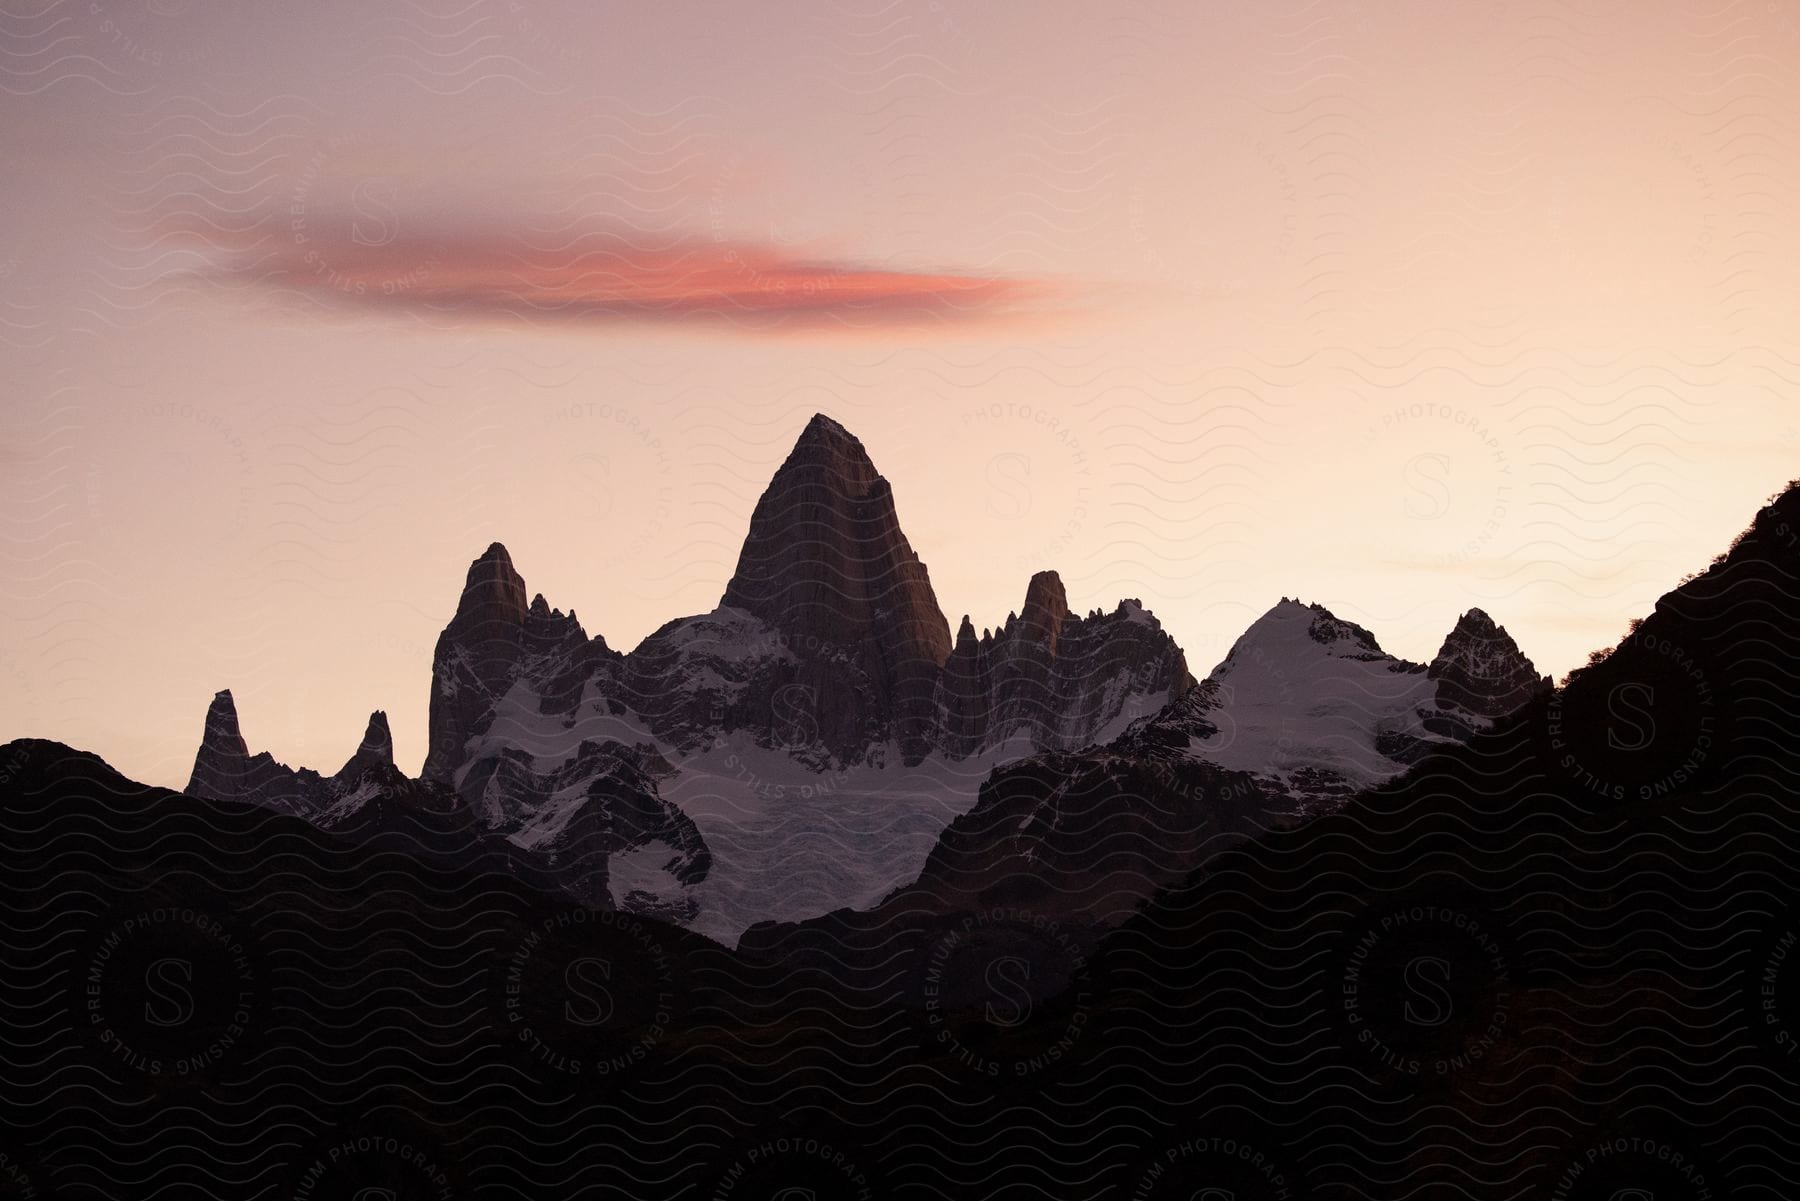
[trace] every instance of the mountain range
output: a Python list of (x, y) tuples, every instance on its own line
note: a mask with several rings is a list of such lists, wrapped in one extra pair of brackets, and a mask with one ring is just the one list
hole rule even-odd
[[(0, 1051), (0, 1103), (10, 1135), (0, 1187), (25, 1196), (149, 1194), (200, 1181), (212, 1195), (435, 1197), (462, 1195), (1160, 1197), (1778, 1198), (1792, 1195), (1800, 1008), (1800, 806), (1800, 484), (1776, 497), (1713, 565), (1673, 588), (1609, 650), (1552, 688), (1484, 614), (1466, 613), (1429, 665), (1393, 660), (1366, 631), (1300, 602), (1280, 601), (1204, 680), (1114, 711), (1083, 746), (1045, 720), (968, 755), (939, 743), (943, 710), (899, 703), (943, 686), (877, 636), (854, 670), (892, 682), (881, 739), (828, 741), (825, 729), (633, 707), (622, 657), (587, 637), (527, 638), (527, 631), (578, 626), (535, 604), (484, 554), (445, 642), (452, 703), (477, 679), (487, 699), (419, 780), (396, 771), (379, 714), (345, 768), (327, 777), (249, 754), (227, 694), (213, 701), (194, 788), (184, 795), (128, 781), (94, 755), (31, 739), (0, 746), (0, 978), (14, 1035)], [(701, 804), (729, 755), (788, 773), (761, 805), (786, 824), (785, 885), (804, 894), (837, 834), (824, 815), (959, 779), (969, 803), (933, 829), (900, 883), (861, 903), (757, 916), (731, 947), (705, 920), (722, 862), (754, 863), (755, 839), (719, 819), (752, 802)], [(695, 910), (630, 902), (640, 849), (688, 837), (677, 813), (697, 830)], [(586, 832), (534, 844), (523, 787), (560, 772)], [(722, 673), (742, 609), (724, 606), (697, 622), (722, 639), (702, 652)], [(807, 669), (753, 654), (743, 672)]]
[[(955, 853), (984, 858), (989, 871), (1057, 828), (1047, 821), (976, 852), (969, 830), (988, 825), (994, 804), (1043, 772), (1064, 773), (1100, 748), (1169, 770), (1177, 759), (1208, 769), (1208, 786), (1191, 798), (1209, 832), (1235, 834), (1329, 810), (1359, 789), (1395, 776), (1435, 745), (1464, 739), (1548, 688), (1510, 637), (1478, 609), (1464, 615), (1429, 665), (1387, 655), (1365, 629), (1286, 598), (1255, 622), (1204, 682), (1194, 681), (1182, 650), (1135, 598), (1078, 615), (1053, 569), (1031, 576), (1020, 609), (981, 634), (965, 614), (953, 639), (924, 565), (901, 529), (892, 489), (856, 438), (831, 418), (815, 414), (755, 505), (735, 570), (712, 612), (671, 620), (624, 654), (529, 588), (501, 543), (478, 556), (432, 657), (428, 755), (414, 790), (514, 848), (581, 901), (676, 921), (730, 943), (757, 921), (799, 920), (888, 900)], [(331, 776), (248, 753), (229, 690), (214, 697), (186, 792), (209, 799), (254, 801), (333, 829), (401, 784), (384, 715), (374, 714), (358, 751)], [(1077, 906), (1102, 925), (1195, 860), (1171, 841), (1105, 902)], [(1213, 782), (1235, 800), (1215, 805)]]

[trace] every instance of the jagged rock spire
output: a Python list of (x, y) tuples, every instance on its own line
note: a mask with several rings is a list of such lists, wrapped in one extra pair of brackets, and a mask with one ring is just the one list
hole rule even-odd
[(247, 744), (243, 738), (233, 697), (228, 688), (216, 693), (209, 705), (193, 769), (185, 790), (188, 794), (216, 799), (234, 797), (239, 790), (249, 759)]
[(752, 613), (775, 627), (848, 645), (874, 637), (884, 637), (897, 650), (940, 665), (951, 651), (949, 627), (936, 601), (927, 572), (900, 529), (891, 488), (875, 468), (859, 440), (829, 417), (814, 415), (755, 507), (735, 572), (721, 602)]
[(456, 611), (439, 638), (434, 655), (433, 683), (428, 722), (428, 752), (422, 779), (446, 781), (474, 721), (496, 695), (502, 692), (520, 653), (527, 618), (531, 613), (524, 582), (504, 545), (495, 541), (470, 565)]
[[(935, 598), (927, 571), (900, 528), (892, 491), (854, 435), (821, 413), (812, 418), (755, 506), (737, 566), (720, 603), (752, 614), (787, 636), (857, 662), (873, 693), (871, 712), (891, 719), (908, 754), (923, 753), (931, 720), (931, 689), (952, 648), (949, 626)], [(833, 687), (812, 695), (823, 726), (862, 706), (860, 699)]]
[(290, 768), (265, 751), (251, 754), (241, 732), (232, 692), (223, 689), (212, 698), (192, 774), (185, 790), (190, 795), (210, 799), (258, 804), (292, 814), (314, 817), (334, 799), (333, 784), (355, 780), (376, 767), (394, 773), (392, 739), (385, 713), (378, 710), (371, 715), (359, 747), (336, 775), (327, 779), (307, 767)]
[(1035, 642), (1043, 644), (1054, 655), (1062, 623), (1070, 615), (1064, 586), (1054, 569), (1035, 573), (1029, 582), (1024, 605), (1019, 616), (1023, 632)]
[(1440, 682), (1439, 697), (1445, 703), (1485, 718), (1513, 712), (1546, 686), (1544, 680), (1505, 629), (1478, 607), (1463, 613), (1427, 669), (1429, 677)]
[(337, 775), (342, 779), (354, 779), (370, 768), (393, 766), (393, 743), (387, 717), (384, 711), (376, 710), (371, 714), (362, 740), (358, 748)]
[(470, 566), (453, 624), (478, 625), (490, 622), (517, 626), (523, 623), (528, 611), (524, 581), (514, 568), (509, 553), (503, 544), (494, 541)]
[(1029, 581), (1023, 606), (995, 631), (977, 638), (971, 618), (963, 617), (953, 653), (944, 666), (937, 692), (941, 746), (952, 755), (965, 755), (1021, 735), (1040, 747), (1068, 747), (1083, 744), (1116, 718), (1130, 697), (1154, 697), (1159, 706), (1193, 685), (1182, 651), (1141, 606), (1126, 600), (1110, 615), (1097, 610), (1082, 618), (1071, 611), (1060, 575), (1049, 570), (1036, 573)]
[(201, 746), (203, 750), (210, 749), (224, 755), (240, 758), (248, 758), (248, 747), (242, 735), (234, 699), (228, 688), (215, 693), (207, 711)]
[(575, 621), (527, 590), (504, 547), (495, 543), (475, 562), (435, 655), (426, 779), (480, 792), (489, 777), (469, 771), (470, 748), (496, 728), (518, 737), (556, 716), (560, 732), (544, 736), (559, 746), (585, 717), (603, 724), (629, 712), (669, 745), (689, 751), (741, 730), (812, 765), (883, 760), (893, 745), (911, 763), (935, 751), (962, 756), (1022, 733), (1057, 747), (1084, 743), (1146, 697), (1163, 699), (1192, 685), (1181, 651), (1139, 604), (1124, 601), (1115, 613), (1075, 616), (1058, 573), (1044, 570), (1031, 577), (1021, 610), (988, 635), (964, 617), (954, 642), (923, 565), (900, 528), (893, 492), (858, 439), (822, 413), (809, 420), (758, 501), (733, 575), (715, 613), (670, 621), (623, 657), (596, 640), (583, 648)]
[[(523, 662), (563, 656), (615, 657), (600, 637), (589, 641), (572, 608), (567, 614), (550, 606), (540, 593), (527, 602), (528, 591), (505, 546), (495, 541), (471, 563), (453, 616), (441, 633), (434, 651), (426, 762), (420, 778), (437, 783), (449, 783), (469, 738), (491, 718), (494, 704), (505, 696)], [(570, 684), (578, 691), (582, 682), (578, 675), (570, 675)]]

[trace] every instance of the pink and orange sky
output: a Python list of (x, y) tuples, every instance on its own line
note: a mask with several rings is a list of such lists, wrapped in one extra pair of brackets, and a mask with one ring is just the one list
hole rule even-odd
[(0, 417), (0, 735), (57, 737), (156, 784), (184, 783), (209, 696), (231, 686), (252, 748), (329, 771), (350, 754), (370, 709), (388, 710), (404, 768), (422, 760), (431, 651), (472, 556), (505, 541), (530, 586), (624, 650), (665, 620), (716, 604), (760, 489), (814, 410), (859, 434), (885, 475), (951, 621), (1002, 622), (1036, 569), (1058, 568), (1079, 609), (1141, 597), (1205, 672), (1278, 596), (1322, 602), (1402, 655), (1427, 658), (1464, 608), (1486, 607), (1546, 670), (1561, 675), (1719, 550), (1800, 466), (1799, 5), (1636, 3), (963, 4), (945, 0), (768, 5), (401, 0), (274, 7), (207, 0), (0, 1), (0, 345), (7, 391)]

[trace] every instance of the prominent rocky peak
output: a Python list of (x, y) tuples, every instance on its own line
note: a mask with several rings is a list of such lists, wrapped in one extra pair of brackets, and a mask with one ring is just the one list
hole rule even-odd
[(1052, 569), (1034, 573), (1028, 584), (1024, 611), (1027, 615), (1035, 609), (1052, 610), (1058, 614), (1058, 620), (1069, 613), (1065, 588), (1058, 573)]
[(468, 627), (489, 623), (521, 625), (529, 611), (523, 579), (514, 568), (510, 555), (502, 543), (494, 542), (471, 564), (452, 625)]
[(186, 793), (203, 798), (253, 803), (311, 819), (337, 799), (340, 791), (374, 769), (394, 774), (392, 738), (384, 711), (372, 713), (359, 747), (337, 774), (329, 779), (306, 767), (290, 768), (265, 751), (251, 755), (241, 733), (232, 693), (225, 689), (215, 695), (208, 709), (205, 726)]
[(839, 423), (823, 414), (815, 414), (802, 431), (776, 479), (780, 478), (782, 472), (804, 467), (816, 468), (840, 480), (847, 491), (860, 495), (875, 487), (881, 478), (860, 441)]
[(883, 763), (896, 747), (903, 762), (916, 762), (935, 751), (966, 756), (1023, 729), (1058, 745), (1084, 745), (1129, 710), (1162, 702), (1191, 682), (1182, 653), (1141, 606), (1127, 601), (1112, 614), (1075, 615), (1056, 572), (1038, 572), (1029, 582), (1021, 611), (990, 635), (963, 618), (954, 643), (924, 567), (899, 526), (894, 496), (861, 443), (838, 422), (818, 414), (807, 423), (755, 506), (735, 571), (713, 613), (670, 621), (624, 657), (582, 634), (572, 610), (566, 615), (526, 588), (504, 547), (495, 543), (471, 567), (457, 611), (436, 645), (426, 778), (467, 791), (471, 761), (509, 740), (567, 740), (566, 731), (586, 719), (604, 724), (629, 714), (665, 744), (689, 753), (740, 730), (808, 765)]
[(565, 614), (536, 593), (528, 603), (525, 583), (504, 546), (496, 542), (471, 564), (455, 613), (440, 635), (434, 653), (427, 757), (421, 779), (446, 784), (461, 761), (469, 738), (485, 727), (517, 678), (525, 674), (548, 710), (565, 711), (580, 693), (585, 668), (600, 660), (617, 658), (600, 637), (589, 641), (573, 609)]
[(1370, 631), (1319, 606), (1284, 598), (1247, 629), (1206, 683), (1136, 733), (1143, 744), (1180, 745), (1184, 734), (1190, 754), (1257, 777), (1297, 815), (1333, 809), (1355, 792), (1393, 777), (1437, 748), (1465, 740), (1523, 706), (1547, 686), (1503, 629), (1477, 608), (1464, 614), (1429, 667), (1384, 652)]
[(393, 768), (393, 743), (387, 717), (383, 710), (375, 710), (370, 716), (360, 745), (338, 774), (339, 779), (355, 779), (371, 769)]
[(777, 628), (849, 647), (875, 638), (889, 644), (895, 652), (940, 666), (951, 650), (949, 627), (939, 608), (925, 569), (900, 529), (891, 489), (875, 469), (860, 442), (830, 418), (818, 414), (811, 421), (755, 506), (739, 562), (720, 604), (747, 611)]
[(1254, 632), (1305, 631), (1318, 619), (1334, 620), (1334, 616), (1321, 605), (1309, 604), (1294, 598), (1283, 597), (1246, 628), (1246, 637)]
[(200, 743), (185, 791), (190, 795), (214, 799), (236, 799), (251, 762), (246, 742), (241, 733), (237, 712), (229, 689), (216, 692), (208, 707)]
[(1479, 716), (1499, 716), (1517, 709), (1547, 684), (1505, 629), (1478, 607), (1463, 613), (1428, 667), (1428, 676), (1440, 683), (1440, 701)]
[[(868, 681), (866, 690), (883, 724), (891, 721), (905, 753), (916, 758), (927, 746), (932, 685), (952, 649), (949, 626), (937, 603), (927, 572), (900, 529), (891, 488), (875, 470), (859, 441), (822, 414), (811, 421), (755, 506), (735, 573), (726, 588), (720, 606), (742, 610), (803, 645), (855, 664)], [(820, 694), (820, 706), (853, 698)]]
[(1460, 616), (1451, 634), (1475, 637), (1489, 637), (1504, 632), (1485, 611), (1477, 606), (1468, 610)]
[(1322, 659), (1340, 659), (1364, 662), (1382, 660), (1401, 662), (1384, 652), (1368, 629), (1338, 618), (1323, 606), (1284, 597), (1246, 630), (1211, 675), (1218, 680), (1240, 671), (1266, 671), (1274, 667), (1291, 674), (1301, 662)]
[(1042, 571), (1033, 575), (1029, 583), (1023, 608), (1020, 614), (1020, 626), (1025, 635), (1034, 641), (1045, 644), (1054, 653), (1063, 622), (1070, 614), (1064, 587), (1056, 571)]
[(1523, 662), (1523, 656), (1513, 639), (1481, 609), (1473, 608), (1461, 615), (1429, 666), (1434, 678), (1448, 670), (1453, 670), (1456, 664), (1509, 659)]
[(971, 619), (965, 615), (937, 691), (941, 748), (954, 756), (967, 756), (1021, 737), (1040, 748), (1075, 748), (1110, 736), (1110, 731), (1165, 704), (1193, 685), (1182, 651), (1140, 604), (1127, 599), (1110, 614), (1094, 609), (1084, 617), (1071, 611), (1061, 578), (1052, 570), (1033, 575), (1022, 607), (995, 630), (977, 636)]
[[(523, 649), (530, 654), (543, 654), (558, 649), (569, 650), (588, 641), (574, 608), (566, 614), (559, 609), (550, 607), (539, 594), (528, 611), (523, 624)], [(595, 652), (603, 654), (610, 654), (603, 637), (596, 635), (593, 640)]]
[(249, 752), (241, 731), (234, 699), (229, 688), (216, 693), (209, 705), (205, 720), (200, 748), (201, 756), (209, 755), (243, 759), (248, 757)]

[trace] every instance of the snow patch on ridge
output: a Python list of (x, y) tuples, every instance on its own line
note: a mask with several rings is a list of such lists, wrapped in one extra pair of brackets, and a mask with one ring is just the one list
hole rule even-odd
[(684, 900), (690, 890), (668, 868), (682, 856), (681, 850), (665, 840), (656, 839), (610, 857), (608, 865), (608, 883), (615, 905), (622, 907), (633, 893), (644, 894), (666, 902)]
[(1402, 740), (1436, 740), (1422, 726), (1419, 709), (1435, 707), (1437, 685), (1423, 666), (1400, 660), (1383, 652), (1365, 629), (1333, 617), (1321, 608), (1284, 600), (1250, 627), (1202, 686), (1212, 694), (1202, 713), (1218, 730), (1190, 738), (1189, 753), (1225, 768), (1272, 778), (1297, 800), (1305, 801), (1324, 779), (1333, 790), (1364, 788), (1392, 778), (1406, 768), (1384, 749)]
[(689, 928), (730, 945), (755, 921), (798, 921), (842, 907), (865, 908), (917, 877), (941, 832), (953, 819), (972, 808), (992, 766), (1008, 756), (1004, 747), (975, 759), (949, 761), (935, 755), (912, 767), (898, 766), (899, 755), (886, 756), (887, 767), (859, 766), (815, 773), (782, 751), (758, 746), (741, 732), (682, 762), (679, 777), (664, 784), (663, 795), (695, 821), (712, 854), (712, 870), (692, 894), (698, 910)]

